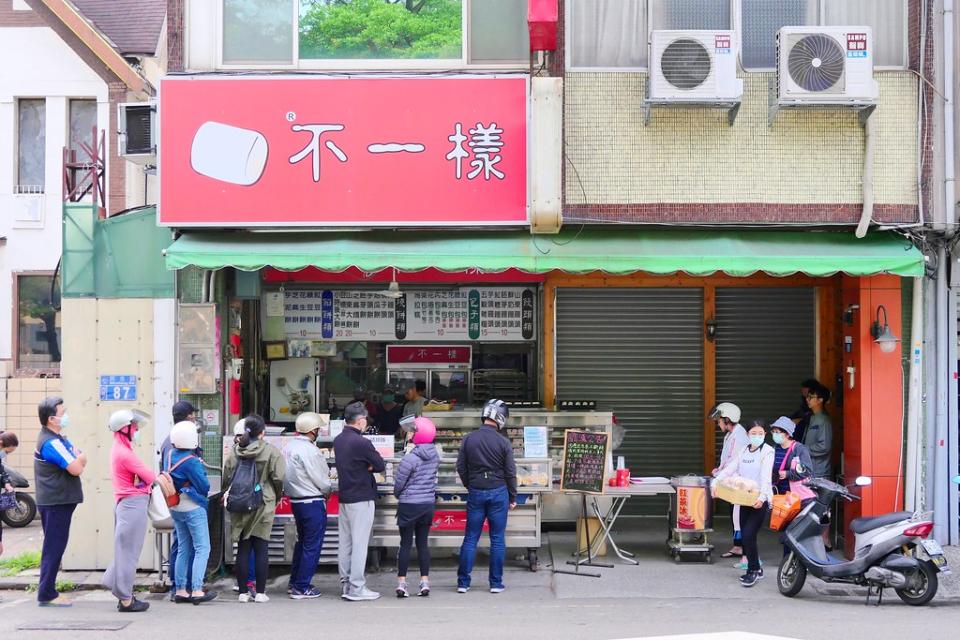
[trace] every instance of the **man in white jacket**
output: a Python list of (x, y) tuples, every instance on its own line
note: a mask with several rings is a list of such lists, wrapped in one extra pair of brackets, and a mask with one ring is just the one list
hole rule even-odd
[(298, 435), (287, 444), (283, 451), (286, 462), (286, 470), (284, 484), (284, 494), (290, 498), (298, 535), (292, 560), (289, 595), (296, 600), (319, 598), (322, 593), (311, 584), (321, 552), (327, 521), (325, 499), (331, 492), (329, 468), (323, 455), (316, 445), (320, 429), (327, 424), (320, 414), (308, 412), (298, 415), (295, 426)]
[[(710, 417), (724, 434), (723, 445), (719, 463), (712, 473), (714, 477), (735, 458), (737, 454), (747, 446), (748, 442), (747, 432), (739, 422), (741, 418), (741, 410), (736, 404), (725, 402), (717, 405)], [(743, 556), (741, 527), (740, 522), (740, 505), (731, 505), (731, 517), (733, 525), (733, 545), (730, 550), (722, 554), (723, 559)]]

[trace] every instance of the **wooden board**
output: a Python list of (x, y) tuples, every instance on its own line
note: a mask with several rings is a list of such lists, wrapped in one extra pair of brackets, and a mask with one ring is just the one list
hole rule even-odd
[(561, 491), (575, 491), (589, 493), (602, 493), (606, 484), (606, 466), (607, 456), (610, 446), (610, 434), (606, 432), (585, 431), (569, 429), (564, 432), (563, 460), (561, 476)]

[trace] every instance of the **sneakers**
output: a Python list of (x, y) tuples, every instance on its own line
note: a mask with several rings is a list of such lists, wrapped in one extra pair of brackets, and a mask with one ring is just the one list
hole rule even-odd
[(254, 603), (265, 603), (269, 602), (270, 598), (264, 593), (257, 593), (254, 598)]
[(430, 594), (430, 587), (429, 582), (425, 581), (421, 581), (419, 585), (418, 596), (421, 597), (428, 597)]
[(37, 606), (44, 607), (52, 607), (61, 608), (72, 607), (73, 603), (70, 599), (67, 598), (62, 595), (58, 595), (55, 599), (47, 601), (39, 601)]
[(747, 573), (740, 577), (740, 581), (743, 586), (748, 588), (754, 586), (757, 582), (763, 578), (763, 570), (761, 569), (757, 571), (748, 571)]
[(341, 598), (345, 598), (349, 590), (349, 582), (345, 580), (341, 580), (340, 583), (341, 594)]
[(313, 599), (321, 597), (322, 593), (317, 589), (311, 586), (302, 591), (294, 588), (290, 588), (289, 597), (294, 600)]
[(458, 586), (457, 589), (457, 593), (464, 594), (468, 592), (470, 588), (469, 586)]
[(351, 601), (371, 601), (379, 598), (380, 594), (364, 587), (359, 590), (353, 591), (352, 589), (342, 596), (345, 599)]
[(123, 605), (123, 603), (118, 601), (117, 610), (120, 612), (125, 612), (134, 613), (147, 611), (150, 607), (149, 603), (132, 598), (131, 602), (127, 605)]
[(504, 592), (502, 591), (506, 591), (504, 586), (499, 586), (497, 587), (491, 587), (490, 589), (490, 593), (494, 594), (498, 594)]
[(397, 598), (409, 598), (410, 596), (407, 586), (406, 582), (402, 582), (398, 584), (396, 590), (396, 594)]
[(241, 593), (238, 597), (238, 601), (241, 603), (249, 603), (252, 599), (252, 597), (250, 593)]
[[(733, 568), (745, 571), (748, 570), (748, 564), (746, 561), (742, 561), (733, 565)], [(761, 567), (763, 566), (763, 562), (761, 559), (760, 562)]]

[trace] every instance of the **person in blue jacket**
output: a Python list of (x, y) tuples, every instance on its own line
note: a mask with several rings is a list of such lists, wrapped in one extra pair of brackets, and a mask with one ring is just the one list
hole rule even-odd
[[(180, 501), (170, 509), (180, 547), (175, 572), (175, 602), (198, 604), (216, 599), (217, 592), (203, 592), (203, 582), (211, 549), (207, 511), (210, 486), (203, 464), (194, 452), (198, 445), (198, 435), (194, 422), (183, 421), (174, 425), (170, 435), (173, 448), (167, 467)], [(191, 567), (189, 586), (187, 580), (189, 563)]]

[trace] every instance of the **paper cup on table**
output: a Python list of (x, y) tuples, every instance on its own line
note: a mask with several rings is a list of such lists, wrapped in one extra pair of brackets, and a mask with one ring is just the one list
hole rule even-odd
[(248, 186), (257, 182), (261, 177), (265, 167), (268, 154), (268, 144), (266, 138), (259, 132), (216, 122), (208, 121), (199, 128), (194, 137), (191, 150), (191, 166), (197, 173), (220, 181), (243, 186)]

